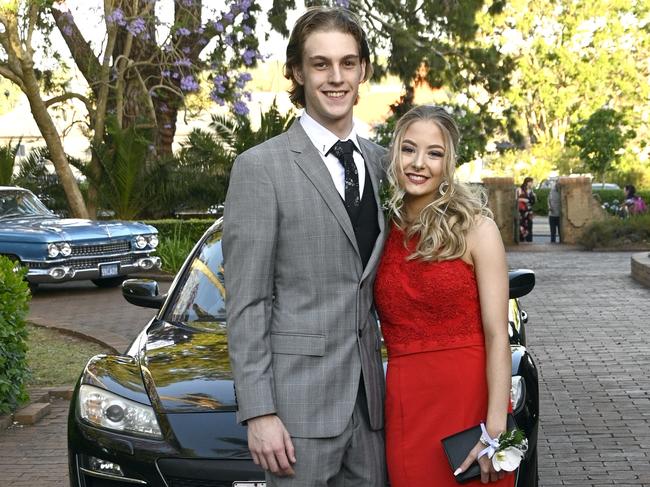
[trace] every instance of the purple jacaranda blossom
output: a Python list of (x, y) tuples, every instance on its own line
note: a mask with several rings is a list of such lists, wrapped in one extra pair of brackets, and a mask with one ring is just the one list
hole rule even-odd
[(191, 60), (187, 58), (182, 58), (175, 61), (174, 60), (174, 65), (179, 66), (183, 66), (190, 67), (192, 64)]
[(70, 36), (73, 34), (73, 30), (71, 26), (68, 24), (64, 25), (63, 25), (61, 29), (64, 34)]
[(334, 3), (336, 6), (345, 8), (349, 8), (350, 1), (348, 0), (335, 0)]
[(180, 27), (182, 28), (178, 28), (176, 32), (179, 36), (189, 36), (191, 33), (192, 32), (188, 29), (184, 27)]
[(224, 41), (227, 45), (232, 47), (234, 43), (233, 37), (231, 35), (227, 35), (224, 37)]
[(249, 110), (246, 104), (242, 101), (238, 100), (233, 103), (233, 110), (236, 114), (241, 115), (243, 116), (248, 114)]
[(242, 29), (245, 35), (248, 36), (252, 34), (253, 30), (250, 26), (246, 25), (243, 25)]
[(106, 20), (110, 23), (115, 23), (120, 26), (125, 26), (127, 22), (126, 21), (124, 13), (121, 8), (115, 8), (106, 18)]
[(170, 75), (170, 71), (168, 70), (165, 70), (161, 71), (161, 76), (164, 77), (169, 77)]
[(187, 7), (191, 7), (194, 3), (194, 0), (182, 0), (182, 4)]
[(250, 8), (252, 4), (252, 0), (241, 0), (238, 5), (240, 10), (243, 12), (247, 12)]
[(159, 110), (164, 113), (169, 111), (169, 109), (166, 103), (163, 103), (159, 105)]
[(232, 12), (228, 12), (223, 15), (224, 19), (230, 24), (234, 19), (234, 15)]
[(208, 41), (206, 38), (202, 37), (201, 38), (197, 40), (197, 44), (201, 46), (207, 45)]
[(202, 27), (200, 27), (196, 29), (195, 32), (196, 33), (200, 35), (204, 33), (205, 31), (206, 30)]
[(242, 55), (244, 62), (245, 65), (249, 66), (253, 63), (257, 56), (257, 54), (256, 50), (251, 49), (247, 48), (243, 53)]
[(179, 74), (177, 72), (173, 72), (172, 74), (172, 78), (177, 79), (179, 78)]
[(214, 90), (210, 93), (210, 98), (216, 103), (221, 106), (222, 106), (225, 104), (225, 100), (219, 96), (219, 93)]
[(252, 75), (247, 72), (243, 72), (245, 73), (240, 73), (237, 77), (235, 84), (236, 87), (240, 89), (244, 87), (246, 83), (252, 80)]
[(163, 123), (163, 127), (167, 129), (171, 128), (172, 126), (173, 125), (169, 123), (165, 123), (164, 125)]
[(189, 92), (195, 92), (199, 90), (200, 86), (196, 80), (193, 75), (188, 75), (181, 78), (180, 85), (182, 91)]
[(146, 27), (145, 19), (138, 17), (129, 23), (127, 29), (133, 36), (137, 36), (141, 33), (145, 31)]
[(213, 23), (213, 27), (214, 27), (216, 31), (220, 33), (224, 31), (224, 27), (223, 24), (217, 21), (214, 21)]
[(188, 54), (190, 53), (191, 49), (192, 48), (187, 47), (183, 47), (182, 50), (183, 53)]

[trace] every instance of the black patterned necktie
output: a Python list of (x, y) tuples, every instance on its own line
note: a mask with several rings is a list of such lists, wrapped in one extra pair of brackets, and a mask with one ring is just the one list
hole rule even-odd
[(332, 147), (329, 152), (336, 156), (344, 168), (345, 175), (344, 178), (344, 204), (352, 222), (356, 221), (360, 204), (360, 199), (359, 180), (357, 168), (353, 156), (355, 144), (351, 140), (343, 141), (338, 140)]

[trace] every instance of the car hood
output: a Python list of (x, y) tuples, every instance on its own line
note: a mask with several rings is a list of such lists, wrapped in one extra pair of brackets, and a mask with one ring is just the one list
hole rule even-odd
[(140, 360), (144, 380), (152, 403), (156, 404), (156, 409), (164, 413), (206, 412), (215, 411), (235, 411), (236, 404), (227, 348), (225, 324), (216, 322), (206, 323), (193, 323), (192, 327), (161, 321), (153, 321), (140, 345)]
[(70, 241), (106, 239), (128, 237), (133, 234), (146, 233), (156, 233), (155, 227), (137, 222), (113, 221), (96, 221), (84, 219), (62, 219), (50, 217), (44, 218), (25, 218), (4, 220), (0, 222), (0, 234), (9, 232), (13, 238), (21, 234), (21, 239), (27, 241), (32, 240), (41, 242), (46, 241)]

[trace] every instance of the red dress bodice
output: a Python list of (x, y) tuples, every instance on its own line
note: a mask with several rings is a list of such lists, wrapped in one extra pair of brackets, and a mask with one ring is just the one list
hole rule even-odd
[(407, 260), (413, 252), (418, 241), (416, 236), (404, 245), (404, 231), (393, 225), (384, 249), (383, 257), (379, 266), (375, 286), (375, 301), (389, 357), (407, 354), (484, 344), (484, 339), (476, 279), (473, 266), (461, 259), (438, 261)]

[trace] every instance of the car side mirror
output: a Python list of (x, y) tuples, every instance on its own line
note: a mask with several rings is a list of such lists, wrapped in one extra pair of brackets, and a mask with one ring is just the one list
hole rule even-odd
[(127, 279), (122, 284), (122, 295), (128, 302), (137, 306), (157, 309), (161, 308), (166, 298), (166, 295), (160, 295), (157, 281), (150, 279)]
[(509, 299), (518, 298), (526, 295), (531, 292), (535, 285), (535, 275), (534, 271), (526, 269), (516, 269), (518, 270), (509, 271)]

